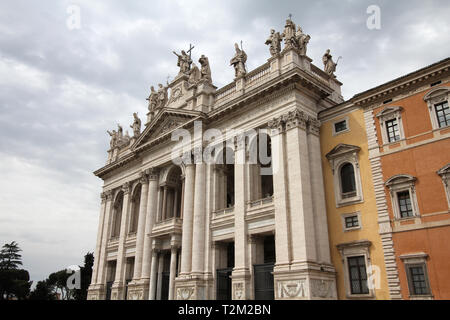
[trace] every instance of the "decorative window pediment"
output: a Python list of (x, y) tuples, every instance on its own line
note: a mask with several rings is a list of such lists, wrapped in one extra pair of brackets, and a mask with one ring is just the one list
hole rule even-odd
[(379, 119), (382, 137), (383, 144), (393, 143), (405, 138), (403, 129), (402, 120), (401, 114), (404, 109), (399, 106), (390, 106), (386, 107), (375, 116)]
[(334, 178), (336, 206), (338, 207), (363, 201), (358, 156), (359, 152), (361, 148), (357, 146), (345, 144), (339, 144), (331, 150), (326, 156), (330, 163), (330, 164)]
[(394, 216), (395, 219), (401, 219), (418, 217), (419, 213), (417, 199), (415, 189), (415, 183), (417, 179), (411, 175), (405, 174), (400, 174), (392, 177), (388, 179), (384, 184), (389, 188)]
[(450, 121), (448, 103), (450, 99), (450, 88), (446, 86), (441, 86), (435, 88), (431, 90), (425, 95), (423, 99), (427, 103), (433, 130), (449, 126)]
[(448, 203), (449, 210), (450, 208), (450, 163), (449, 163), (439, 170), (437, 172), (438, 175), (441, 176)]

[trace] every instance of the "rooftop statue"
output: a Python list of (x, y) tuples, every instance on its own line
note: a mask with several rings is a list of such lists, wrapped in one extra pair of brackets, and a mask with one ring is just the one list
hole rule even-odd
[(155, 110), (157, 102), (157, 93), (154, 88), (155, 87), (151, 86), (151, 91), (149, 97), (147, 99), (149, 102), (148, 110), (151, 112), (153, 112)]
[(212, 84), (211, 72), (208, 58), (204, 55), (202, 55), (199, 60), (198, 60), (201, 66), (201, 80), (204, 80), (210, 84)]
[(193, 63), (193, 65), (190, 71), (189, 76), (188, 82), (190, 85), (194, 85), (198, 83), (201, 78), (201, 73), (199, 69), (195, 63)]
[(133, 129), (134, 137), (138, 137), (140, 135), (141, 127), (141, 121), (137, 115), (137, 113), (133, 113), (134, 121), (132, 125), (130, 127)]
[(305, 34), (304, 34), (301, 27), (299, 26), (298, 25), (298, 29), (295, 35), (295, 44), (296, 48), (300, 51), (300, 55), (306, 55), (307, 47), (308, 42), (309, 44), (310, 36)]
[(164, 107), (166, 104), (168, 99), (167, 88), (168, 87), (164, 87), (162, 84), (158, 84), (159, 87), (157, 93), (157, 102), (155, 108), (155, 109), (159, 109)]
[(266, 45), (270, 45), (269, 49), (272, 57), (280, 53), (281, 49), (281, 44), (280, 46), (281, 40), (281, 36), (279, 32), (275, 32), (275, 30), (273, 29), (271, 29), (271, 33), (269, 37), (266, 41), (265, 43)]
[(290, 18), (286, 20), (286, 22), (285, 27), (283, 32), (281, 35), (284, 39), (285, 48), (297, 47), (296, 46), (296, 37), (295, 39), (296, 31), (296, 27), (292, 20)]
[(327, 49), (322, 59), (324, 66), (324, 71), (330, 76), (335, 77), (334, 73), (336, 69), (337, 63), (333, 62), (332, 57), (332, 56), (330, 53), (330, 49)]
[(111, 137), (110, 144), (110, 149), (114, 149), (117, 145), (118, 135), (117, 137), (117, 132), (114, 130), (113, 129), (111, 133), (108, 129), (107, 132)]
[(235, 71), (235, 77), (238, 78), (243, 76), (247, 73), (246, 72), (245, 64), (247, 60), (247, 56), (244, 50), (240, 49), (237, 43), (235, 43), (235, 52), (236, 50), (235, 56), (231, 59), (230, 64), (234, 67)]
[(181, 52), (181, 55), (178, 55), (174, 50), (173, 52), (178, 58), (177, 66), (181, 67), (180, 68), (180, 74), (189, 74), (190, 68), (191, 68), (192, 60), (190, 56), (186, 54), (186, 53), (183, 49)]

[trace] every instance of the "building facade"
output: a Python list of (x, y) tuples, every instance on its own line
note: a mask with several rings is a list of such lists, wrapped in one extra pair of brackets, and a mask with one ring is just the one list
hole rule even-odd
[[(180, 72), (172, 82), (151, 91), (146, 122), (141, 133), (141, 120), (134, 114), (133, 137), (124, 132), (121, 126), (111, 132), (111, 144), (106, 165), (94, 173), (104, 181), (93, 274), (87, 299), (385, 299), (405, 297), (404, 261), (424, 258), (430, 287), (442, 280), (430, 268), (443, 268), (449, 260), (440, 255), (439, 246), (430, 239), (426, 248), (416, 247), (401, 238), (411, 232), (425, 232), (425, 239), (433, 232), (447, 233), (448, 208), (433, 202), (431, 192), (423, 209), (430, 215), (427, 221), (410, 219), (397, 221), (390, 212), (389, 187), (406, 184), (402, 178), (434, 185), (437, 180), (444, 191), (441, 196), (448, 206), (448, 154), (442, 153), (439, 161), (431, 156), (439, 167), (435, 178), (403, 169), (397, 184), (398, 165), (390, 172), (390, 157), (407, 151), (404, 137), (397, 152), (390, 152), (394, 145), (380, 142), (377, 115), (386, 116), (372, 96), (379, 93), (377, 87), (344, 102), (340, 90), (341, 84), (334, 75), (336, 67), (329, 50), (323, 56), (323, 70), (314, 65), (306, 53), (309, 37), (288, 18), (283, 33), (272, 31), (266, 42), (270, 47), (270, 57), (266, 63), (248, 73), (246, 69), (247, 54), (236, 44), (236, 52), (230, 63), (235, 69), (235, 81), (219, 89), (213, 85), (208, 58), (202, 55), (197, 66), (186, 52), (177, 53)], [(442, 79), (437, 92), (434, 88), (423, 102), (444, 117), (437, 118), (438, 127), (447, 120), (448, 108), (434, 109), (434, 98), (445, 96), (448, 78)], [(440, 143), (439, 148), (448, 147), (448, 133), (444, 127), (433, 128), (429, 144)], [(434, 298), (449, 296), (442, 283), (440, 296), (433, 291)], [(416, 142), (419, 132), (403, 130)], [(425, 158), (419, 167), (429, 170)], [(416, 106), (412, 103), (410, 114), (414, 115)], [(400, 106), (405, 110), (410, 103), (406, 101)]]

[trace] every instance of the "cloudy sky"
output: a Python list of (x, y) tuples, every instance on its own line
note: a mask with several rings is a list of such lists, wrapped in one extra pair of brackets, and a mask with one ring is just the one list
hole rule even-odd
[[(146, 99), (150, 86), (174, 77), (178, 71), (173, 50), (187, 49), (190, 43), (194, 44), (193, 56), (196, 61), (201, 54), (208, 55), (215, 85), (220, 87), (232, 81), (234, 71), (228, 62), (234, 53), (233, 43), (242, 41), (249, 58), (247, 64), (250, 70), (264, 63), (270, 54), (264, 43), (272, 27), (281, 32), (286, 18), (290, 12), (294, 20), (311, 38), (307, 52), (316, 65), (322, 68), (321, 57), (328, 47), (336, 58), (342, 55), (336, 75), (343, 85), (343, 95), (347, 99), (357, 93), (447, 57), (450, 52), (449, 27), (450, 5), (448, 1), (270, 1), (193, 1), (14, 1), (0, 1), (0, 245), (15, 240), (22, 246), (24, 267), (29, 270), (33, 280), (42, 280), (52, 272), (74, 264), (81, 264), (84, 253), (94, 250), (100, 204), (101, 181), (91, 173), (105, 164), (109, 139), (106, 130), (114, 128), (118, 121), (127, 127), (132, 123), (132, 113), (136, 111), (143, 117), (146, 112)], [(381, 29), (369, 30), (365, 24), (369, 16), (366, 11), (369, 5), (378, 5), (381, 11)], [(72, 19), (79, 8), (80, 26)]]

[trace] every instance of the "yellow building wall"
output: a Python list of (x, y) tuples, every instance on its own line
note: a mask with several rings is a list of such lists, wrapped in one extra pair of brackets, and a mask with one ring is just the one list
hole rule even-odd
[[(321, 151), (324, 176), (324, 180), (331, 254), (332, 260), (337, 272), (337, 290), (339, 299), (347, 299), (343, 273), (348, 271), (344, 269), (343, 261), (336, 245), (357, 240), (369, 240), (372, 244), (369, 250), (372, 266), (379, 267), (381, 279), (379, 288), (375, 288), (375, 299), (389, 299), (389, 294), (382, 246), (380, 237), (378, 231), (378, 221), (375, 197), (370, 164), (368, 157), (368, 147), (363, 115), (363, 111), (358, 109), (323, 122), (320, 131)], [(336, 207), (333, 175), (331, 167), (329, 162), (325, 155), (340, 143), (358, 146), (362, 149), (359, 152), (359, 161), (363, 199), (362, 203), (349, 205), (338, 208)], [(344, 232), (341, 215), (360, 211), (362, 228), (358, 230), (348, 231)], [(344, 119), (348, 117), (350, 131), (333, 136), (332, 126), (334, 122)]]

